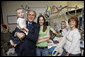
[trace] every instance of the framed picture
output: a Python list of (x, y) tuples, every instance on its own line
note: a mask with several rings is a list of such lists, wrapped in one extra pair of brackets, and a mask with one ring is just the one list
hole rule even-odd
[(17, 16), (15, 15), (8, 15), (7, 18), (7, 23), (10, 24), (17, 24)]

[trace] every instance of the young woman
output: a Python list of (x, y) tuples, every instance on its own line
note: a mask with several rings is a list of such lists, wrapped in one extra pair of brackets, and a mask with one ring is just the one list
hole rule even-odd
[(67, 35), (66, 38), (66, 42), (64, 48), (64, 50), (62, 56), (80, 56), (80, 40), (81, 36), (78, 29), (77, 30), (78, 24), (78, 18), (76, 17), (71, 17), (68, 21), (68, 22), (70, 26), (70, 30), (69, 30)]
[(45, 21), (45, 19), (43, 15), (40, 15), (37, 20), (37, 22), (40, 26), (39, 36), (36, 46), (37, 46), (36, 51), (36, 55), (39, 56), (48, 56), (48, 41), (50, 37), (50, 32), (49, 34), (50, 28), (49, 26), (46, 26)]

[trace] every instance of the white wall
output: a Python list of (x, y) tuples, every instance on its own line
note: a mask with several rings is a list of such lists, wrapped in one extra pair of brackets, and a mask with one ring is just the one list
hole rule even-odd
[[(69, 5), (67, 6), (72, 6), (77, 5), (81, 7), (85, 6), (82, 4), (85, 4), (80, 1), (73, 2), (75, 1), (71, 2), (73, 1), (2, 1), (1, 3), (2, 7), (3, 19), (3, 23), (8, 25), (7, 20), (7, 16), (10, 15), (16, 15), (16, 10), (15, 12), (16, 9), (21, 7), (21, 5), (25, 5), (23, 6), (27, 5), (32, 9), (36, 11), (37, 13), (37, 17), (39, 14), (40, 13), (44, 13), (47, 6), (53, 6), (54, 5), (58, 7), (61, 5), (64, 6)], [(9, 25), (11, 31), (13, 31), (16, 26), (16, 24), (12, 25)], [(56, 18), (58, 17), (53, 18), (53, 17), (50, 19), (55, 19), (56, 21), (63, 20), (63, 18), (61, 19)], [(42, 8), (37, 8), (37, 7), (41, 7)], [(66, 10), (67, 9), (63, 10), (66, 11)], [(35, 22), (37, 20), (36, 18)], [(25, 16), (26, 18), (26, 13)], [(54, 21), (49, 21), (52, 22)]]
[[(16, 9), (21, 7), (21, 5), (27, 5), (32, 8), (31, 9), (34, 9), (36, 12), (44, 12), (44, 8), (46, 9), (47, 6), (53, 6), (53, 5), (60, 6), (60, 5), (67, 5), (67, 2), (66, 1), (63, 1), (63, 2), (59, 1), (56, 2), (55, 1), (2, 1), (2, 12), (3, 12), (3, 15), (4, 17), (3, 17), (4, 20), (3, 20), (5, 24), (7, 24), (7, 15), (15, 15), (16, 13), (15, 11)], [(33, 8), (33, 7), (41, 7), (42, 9), (41, 11), (40, 8)], [(60, 3), (62, 3), (60, 4)], [(45, 7), (43, 8), (43, 7)]]

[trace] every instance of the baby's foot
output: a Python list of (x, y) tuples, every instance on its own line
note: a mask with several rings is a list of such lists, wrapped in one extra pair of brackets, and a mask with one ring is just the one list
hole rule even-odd
[(10, 44), (14, 47), (16, 47), (16, 43), (15, 45), (12, 40), (10, 40)]

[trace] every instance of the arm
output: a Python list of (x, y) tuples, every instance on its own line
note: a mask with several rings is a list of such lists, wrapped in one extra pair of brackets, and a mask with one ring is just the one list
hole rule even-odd
[[(45, 38), (49, 38), (50, 34), (50, 32), (47, 32), (49, 33), (45, 36), (38, 38), (38, 40), (42, 40), (42, 38), (45, 39)], [(56, 32), (50, 25), (50, 29), (55, 35), (56, 33)]]
[(39, 39), (38, 37), (38, 42), (37, 43), (43, 42), (44, 41), (48, 41), (50, 37), (50, 32), (48, 31), (46, 36), (42, 37), (42, 39)]
[(50, 25), (50, 29), (55, 35), (56, 33), (56, 32)]
[(16, 27), (14, 31), (12, 32), (12, 36), (15, 37), (17, 36), (20, 40), (21, 39), (25, 37), (25, 34), (23, 33), (18, 32), (20, 31), (20, 29)]
[(16, 32), (16, 36), (21, 40), (24, 38), (25, 38), (25, 34), (23, 33)]
[(44, 42), (44, 41), (48, 41), (50, 39), (48, 38), (40, 40), (39, 39), (37, 43)]
[(79, 32), (75, 32), (72, 37), (73, 37), (73, 39), (71, 43), (71, 47), (70, 48), (68, 52), (67, 50), (67, 53), (71, 53), (76, 46), (77, 44), (78, 46), (77, 42), (78, 43), (81, 37)]
[(42, 40), (50, 37), (48, 36), (50, 35), (45, 35), (47, 36), (39, 37), (38, 40)]
[(54, 28), (50, 26), (50, 30), (57, 36), (59, 35), (58, 32), (57, 32), (53, 29)]

